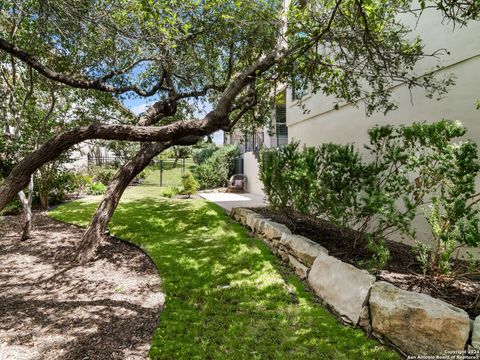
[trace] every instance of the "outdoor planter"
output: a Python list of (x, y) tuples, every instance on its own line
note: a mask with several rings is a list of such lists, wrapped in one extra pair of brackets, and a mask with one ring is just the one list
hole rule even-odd
[(425, 294), (403, 290), (387, 282), (379, 281), (369, 273), (329, 255), (327, 249), (303, 236), (292, 234), (286, 226), (270, 220), (248, 209), (237, 208), (232, 210), (231, 216), (260, 236), (276, 255), (288, 264), (301, 279), (306, 280), (317, 296), (342, 319), (351, 324), (360, 326), (380, 339), (387, 339), (404, 353), (415, 355), (445, 355), (445, 351), (462, 352), (471, 348), (480, 349), (480, 316), (473, 321), (464, 310)]

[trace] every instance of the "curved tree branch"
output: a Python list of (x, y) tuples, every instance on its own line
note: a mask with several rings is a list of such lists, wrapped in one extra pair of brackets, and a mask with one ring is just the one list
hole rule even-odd
[[(104, 81), (114, 76), (116, 73), (107, 74), (106, 78), (90, 79), (78, 74), (74, 75), (68, 75), (58, 72), (43, 64), (41, 61), (31, 54), (19, 48), (15, 45), (0, 37), (0, 49), (20, 60), (34, 69), (47, 78), (52, 80), (75, 88), (86, 89), (91, 89), (116, 94), (120, 94), (132, 91), (141, 96), (146, 97), (152, 96), (159, 90), (163, 88), (163, 83), (164, 77), (156, 84), (148, 90), (141, 89), (136, 85), (129, 85), (117, 87), (108, 84)], [(118, 74), (122, 74), (121, 70)]]
[(31, 174), (42, 165), (56, 158), (62, 153), (74, 145), (86, 140), (94, 139), (115, 140), (123, 140), (143, 142), (171, 142), (176, 145), (183, 138), (205, 136), (228, 125), (229, 119), (228, 115), (236, 98), (247, 85), (260, 75), (271, 68), (285, 57), (289, 52), (281, 50), (277, 50), (268, 54), (257, 63), (248, 67), (245, 71), (234, 78), (224, 91), (219, 100), (216, 107), (202, 120), (180, 121), (164, 126), (158, 127), (94, 124), (83, 127), (78, 127), (51, 138), (38, 149), (27, 156), (15, 166), (9, 175), (0, 186), (0, 209), (3, 209), (12, 198), (27, 185)]
[(204, 136), (213, 132), (220, 128), (223, 119), (219, 119), (210, 113), (205, 119), (189, 121), (180, 121), (167, 126), (159, 127), (151, 127), (120, 125), (109, 125), (95, 124), (84, 127), (78, 127), (63, 133), (52, 138), (35, 151), (31, 153), (16, 165), (9, 175), (4, 181), (0, 187), (0, 209), (3, 209), (12, 198), (28, 184), (31, 174), (37, 169), (46, 163), (53, 160), (65, 151), (75, 145), (83, 141), (91, 139), (118, 140), (124, 140), (145, 142), (154, 141), (159, 142), (168, 141), (173, 142), (180, 141), (181, 138), (193, 136)]

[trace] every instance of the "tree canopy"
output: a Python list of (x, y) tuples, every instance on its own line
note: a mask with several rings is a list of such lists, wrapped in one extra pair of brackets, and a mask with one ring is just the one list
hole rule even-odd
[[(445, 21), (461, 27), (479, 16), (480, 4), (478, 0), (449, 1), (439, 0), (328, 0), (316, 1), (242, 0), (113, 0), (5, 0), (0, 3), (0, 55), (61, 87), (67, 87), (100, 99), (123, 99), (136, 97), (148, 99), (153, 104), (137, 118), (126, 116), (122, 124), (114, 123), (110, 114), (85, 119), (83, 125), (54, 134), (39, 147), (18, 163), (0, 186), (0, 210), (27, 185), (31, 174), (38, 168), (81, 141), (93, 139), (138, 141), (144, 143), (139, 152), (121, 171), (141, 171), (144, 162), (170, 146), (192, 144), (202, 137), (220, 129), (229, 131), (235, 126), (260, 126), (268, 121), (276, 90), (280, 84), (292, 84), (299, 76), (310, 83), (313, 92), (322, 92), (333, 96), (340, 102), (365, 103), (367, 113), (393, 110), (396, 104), (391, 98), (392, 88), (398, 84), (407, 84), (409, 88), (424, 87), (429, 96), (442, 96), (452, 82), (450, 78), (437, 79), (435, 71), (417, 74), (414, 65), (427, 56), (439, 56), (439, 52), (425, 53), (423, 43), (401, 19), (400, 15), (420, 17), (424, 11), (440, 11)], [(207, 104), (211, 111), (201, 118), (195, 110), (196, 101)]]

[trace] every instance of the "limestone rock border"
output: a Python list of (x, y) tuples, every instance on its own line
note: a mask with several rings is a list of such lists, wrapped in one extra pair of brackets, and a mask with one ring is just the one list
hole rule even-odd
[(293, 234), (285, 225), (277, 223), (249, 209), (241, 208), (233, 208), (230, 214), (232, 218), (248, 228), (265, 242), (271, 250), (293, 269), (295, 273), (311, 287), (319, 298), (343, 320), (355, 326), (361, 326), (368, 334), (372, 333), (382, 341), (385, 337), (401, 351), (410, 355), (445, 355), (445, 351), (466, 351), (473, 349), (480, 352), (480, 316), (471, 321), (466, 312), (443, 301), (427, 295), (401, 289), (387, 282), (377, 281), (374, 276), (368, 273), (329, 255), (327, 250), (320, 245), (305, 237)]

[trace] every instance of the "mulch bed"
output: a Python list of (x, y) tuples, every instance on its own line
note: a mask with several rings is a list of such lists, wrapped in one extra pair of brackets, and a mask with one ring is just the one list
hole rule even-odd
[[(470, 278), (436, 277), (427, 275), (423, 275), (420, 264), (412, 253), (411, 246), (393, 241), (386, 242), (391, 256), (386, 268), (376, 274), (377, 279), (387, 281), (403, 289), (424, 293), (443, 300), (468, 312), (472, 319), (480, 314), (480, 279), (474, 276)], [(328, 222), (318, 219), (310, 219), (297, 214), (286, 215), (267, 208), (251, 208), (256, 212), (285, 225), (295, 234), (304, 236), (320, 244), (329, 250), (329, 254), (343, 261), (359, 267), (373, 255), (367, 248), (365, 241), (358, 241), (356, 247), (353, 248), (355, 233), (347, 229), (340, 229)], [(455, 273), (466, 273), (466, 262), (457, 259), (454, 264)]]
[(20, 241), (20, 216), (0, 217), (0, 356), (1, 360), (12, 359), (146, 359), (153, 333), (158, 323), (165, 297), (160, 291), (160, 280), (155, 266), (147, 255), (137, 247), (115, 238), (109, 238), (100, 247), (95, 261), (81, 266), (73, 262), (74, 251), (84, 231), (80, 228), (52, 220), (42, 213), (35, 213), (33, 238), (24, 242)]

